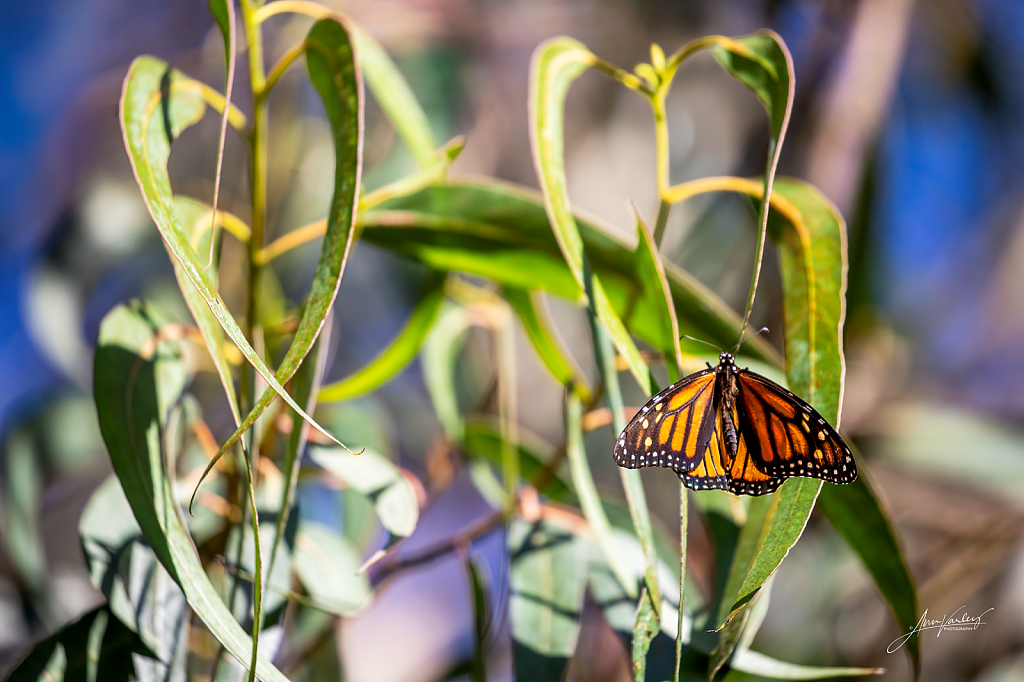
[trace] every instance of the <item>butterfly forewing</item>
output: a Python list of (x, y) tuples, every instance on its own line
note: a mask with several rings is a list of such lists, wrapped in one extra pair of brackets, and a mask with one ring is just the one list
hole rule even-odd
[(710, 369), (687, 376), (653, 397), (632, 419), (620, 435), (614, 449), (615, 463), (626, 468), (634, 468), (658, 466), (672, 468), (683, 472), (692, 471), (699, 466), (708, 448), (715, 422), (715, 371)]
[(850, 449), (831, 425), (807, 403), (784, 388), (760, 375), (744, 370), (737, 375), (739, 394), (737, 398), (737, 426), (742, 438), (749, 444), (753, 462), (758, 470), (769, 477), (781, 481), (792, 476), (803, 476), (817, 478), (839, 484), (852, 482), (856, 477), (856, 468)]

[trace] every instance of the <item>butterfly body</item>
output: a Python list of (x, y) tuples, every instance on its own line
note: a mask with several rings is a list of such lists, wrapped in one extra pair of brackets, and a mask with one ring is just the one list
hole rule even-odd
[(737, 494), (760, 495), (772, 493), (790, 476), (806, 476), (843, 484), (856, 479), (856, 466), (849, 448), (840, 436), (808, 403), (761, 375), (737, 367), (731, 354), (723, 352), (718, 365), (688, 376), (656, 395), (630, 420), (615, 444), (614, 460), (625, 468), (659, 466), (673, 469), (690, 489), (723, 489)]

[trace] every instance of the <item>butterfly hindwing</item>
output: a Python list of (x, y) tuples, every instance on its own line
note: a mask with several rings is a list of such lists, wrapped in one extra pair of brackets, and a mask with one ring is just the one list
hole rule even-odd
[(736, 401), (737, 427), (742, 439), (748, 444), (753, 462), (759, 472), (780, 482), (792, 476), (806, 476), (841, 484), (853, 481), (856, 477), (856, 468), (850, 449), (831, 425), (810, 405), (781, 386), (758, 374), (743, 370), (737, 376), (739, 391)]
[(697, 466), (690, 471), (674, 468), (677, 474), (687, 487), (696, 490), (709, 490), (713, 489), (728, 490), (730, 483), (723, 457), (725, 453), (721, 436), (722, 430), (722, 421), (720, 412), (716, 410), (714, 414), (714, 419), (709, 419), (713, 424), (713, 430), (704, 457)]
[(651, 466), (669, 467), (681, 471), (692, 471), (699, 466), (707, 450), (715, 425), (715, 373), (711, 368), (688, 376), (656, 395), (634, 416), (620, 435), (614, 450), (614, 460), (620, 466), (632, 469)]

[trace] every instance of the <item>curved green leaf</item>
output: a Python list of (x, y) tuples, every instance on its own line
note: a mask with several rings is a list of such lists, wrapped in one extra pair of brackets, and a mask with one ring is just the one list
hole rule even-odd
[[(390, 200), (360, 215), (361, 238), (383, 248), (401, 253), (435, 269), (459, 271), (483, 277), (513, 288), (545, 291), (576, 301), (582, 297), (582, 287), (578, 284), (563, 257), (538, 193), (513, 183), (456, 179), (445, 185), (428, 188), (414, 194)], [(635, 248), (622, 242), (611, 229), (591, 220), (577, 218), (576, 225), (585, 245), (588, 261), (599, 277), (617, 314), (621, 315), (630, 332), (653, 345), (658, 334), (655, 321), (664, 304), (641, 295), (636, 268)], [(735, 343), (742, 321), (720, 298), (678, 267), (664, 263), (681, 333), (690, 334), (727, 348)], [(759, 336), (743, 345), (749, 355), (782, 365), (782, 358)]]
[[(774, 191), (794, 205), (800, 217), (797, 225), (772, 212), (768, 229), (777, 247), (783, 283), (787, 380), (788, 388), (809, 402), (831, 423), (838, 424), (844, 371), (842, 347), (847, 261), (845, 224), (835, 207), (812, 186), (794, 179), (779, 178)], [(752, 599), (778, 567), (802, 533), (822, 484), (816, 479), (797, 477), (787, 481), (774, 496), (759, 534), (763, 538), (729, 611), (727, 622), (742, 616), (735, 626), (730, 624), (713, 661), (713, 667), (722, 665), (739, 639), (745, 613)]]
[(417, 524), (419, 510), (415, 490), (396, 465), (385, 457), (367, 449), (358, 456), (336, 448), (313, 447), (309, 450), (313, 461), (341, 480), (352, 489), (370, 498), (383, 526), (397, 536), (405, 537), (412, 533)]
[(325, 402), (344, 400), (367, 393), (384, 384), (405, 367), (418, 353), (436, 319), (445, 295), (445, 284), (447, 273), (431, 271), (424, 281), (420, 298), (404, 327), (386, 348), (367, 365), (349, 376), (320, 389), (319, 400)]
[(198, 84), (153, 57), (140, 57), (133, 62), (126, 77), (120, 107), (122, 132), (136, 179), (142, 191), (147, 207), (169, 250), (208, 305), (219, 323), (241, 352), (278, 395), (307, 419), (316, 428), (329, 437), (333, 438), (301, 410), (253, 349), (205, 273), (177, 215), (167, 169), (171, 142), (186, 128), (199, 120), (204, 113), (205, 105)]
[[(207, 577), (185, 526), (167, 476), (167, 455), (162, 444), (169, 412), (178, 400), (188, 380), (177, 342), (160, 339), (159, 333), (168, 321), (152, 307), (140, 302), (117, 307), (108, 314), (101, 325), (94, 367), (94, 391), (101, 431), (109, 452), (112, 465), (145, 538), (163, 566), (184, 591), (189, 604), (210, 630), (239, 661), (248, 661), (254, 643), (234, 618)], [(288, 679), (261, 655), (256, 662), (256, 674), (264, 680), (284, 682)]]
[(272, 388), (263, 394), (235, 432), (220, 449), (222, 453), (242, 435), (271, 404), (278, 393), (302, 416), (306, 414), (291, 397), (278, 389), (274, 382), (286, 383), (292, 378), (322, 329), (327, 314), (336, 296), (353, 243), (355, 218), (361, 178), (363, 125), (363, 89), (354, 48), (347, 29), (339, 18), (333, 16), (316, 21), (304, 41), (307, 67), (311, 81), (322, 98), (334, 140), (336, 161), (334, 191), (326, 229), (312, 285), (291, 345), (277, 370), (274, 381), (268, 381)]
[[(564, 167), (564, 103), (569, 87), (597, 59), (583, 44), (571, 38), (561, 37), (544, 42), (535, 51), (531, 66), (529, 105), (531, 146), (548, 216), (561, 252), (575, 280), (580, 287), (584, 287), (584, 243), (571, 210)], [(649, 393), (649, 371), (631, 337), (613, 307), (599, 279), (595, 277), (590, 304), (613, 340), (615, 346), (625, 359), (634, 377), (645, 393)]]
[(652, 326), (656, 331), (652, 344), (674, 362), (678, 368), (682, 363), (679, 327), (670, 287), (658, 249), (650, 230), (634, 206), (634, 213), (636, 220), (639, 238), (635, 254), (636, 260), (636, 271), (642, 293), (641, 297), (655, 305), (660, 304), (658, 314), (653, 316)]

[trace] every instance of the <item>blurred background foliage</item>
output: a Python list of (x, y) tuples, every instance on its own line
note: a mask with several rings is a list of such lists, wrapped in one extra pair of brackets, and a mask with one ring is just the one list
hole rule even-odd
[[(892, 513), (928, 615), (993, 608), (979, 632), (922, 637), (923, 680), (1024, 680), (1024, 206), (1024, 6), (1013, 0), (708, 1), (354, 0), (338, 6), (392, 52), (425, 110), (436, 140), (465, 135), (467, 143), (451, 172), (492, 176), (537, 187), (527, 128), (529, 55), (544, 38), (571, 34), (607, 60), (626, 67), (647, 60), (651, 41), (671, 49), (704, 34), (741, 35), (767, 25), (782, 35), (793, 54), (797, 83), (793, 117), (779, 171), (812, 182), (839, 207), (849, 226), (850, 268), (845, 341), (847, 368), (842, 424)], [(89, 577), (78, 521), (111, 469), (92, 405), (92, 361), (102, 319), (111, 308), (134, 297), (152, 300), (178, 322), (191, 322), (169, 260), (143, 204), (124, 151), (115, 111), (130, 59), (147, 52), (218, 88), (224, 82), (223, 45), (204, 2), (48, 1), (0, 4), (0, 381), (0, 425), (3, 431), (0, 579), (0, 666), (11, 667), (31, 644), (104, 602)], [(300, 574), (308, 596), (332, 607), (327, 615), (304, 609), (278, 665), (313, 679), (396, 680), (436, 680), (483, 655), (495, 680), (512, 670), (502, 618), (508, 577), (501, 532), (466, 543), (465, 552), (381, 570), (335, 594), (316, 590), (339, 579)], [(885, 649), (900, 633), (857, 558), (817, 513), (777, 575), (755, 646), (778, 658), (817, 665), (884, 665), (895, 680), (911, 678), (907, 659)], [(320, 405), (315, 417), (344, 442), (373, 450), (422, 506), (420, 524), (402, 551), (412, 556), (491, 513), (475, 468), (448, 446), (418, 361), (377, 391), (348, 402)], [(645, 103), (610, 80), (589, 74), (570, 92), (566, 114), (566, 166), (573, 205), (633, 238), (629, 199), (653, 217), (657, 203), (653, 131)], [(672, 180), (762, 173), (767, 140), (763, 110), (706, 55), (681, 70), (668, 101)], [(321, 218), (333, 192), (333, 146), (317, 95), (297, 68), (283, 78), (271, 104), (268, 237)], [(325, 383), (347, 376), (370, 361), (403, 325), (421, 296), (426, 269), (363, 240), (345, 271), (332, 322)], [(661, 250), (739, 310), (746, 295), (755, 223), (743, 198), (717, 193), (688, 202), (673, 211)], [(312, 451), (326, 475), (299, 480), (300, 524), (286, 543), (332, 557), (321, 569), (359, 566), (394, 537), (383, 512)], [(561, 390), (518, 329), (515, 334), (517, 404), (523, 439), (545, 454), (565, 440)], [(572, 677), (582, 680), (629, 679), (629, 656), (596, 603), (586, 603)], [(467, 325), (465, 350), (454, 359), (458, 405), (467, 412), (496, 414), (495, 346), (480, 326)], [(219, 121), (208, 115), (177, 142), (169, 169), (176, 192), (211, 200)], [(372, 98), (367, 99), (363, 180), (371, 190), (410, 172), (415, 165)], [(264, 301), (301, 301), (309, 287), (318, 250), (313, 243), (276, 259)], [(230, 411), (204, 354), (185, 357), (217, 443), (233, 431)], [(247, 150), (229, 134), (219, 206), (246, 219), (249, 203)], [(586, 316), (563, 298), (544, 297), (557, 330), (580, 367), (592, 369)], [(781, 283), (770, 243), (752, 327), (770, 326), (769, 342), (782, 349)], [(678, 513), (676, 478), (660, 471), (643, 473), (659, 535), (672, 539)], [(594, 476), (609, 505), (622, 498), (606, 428), (586, 434)], [(714, 566), (708, 526), (694, 517), (690, 535), (690, 568), (697, 593), (710, 594)], [(275, 57), (306, 34), (309, 19), (280, 17), (266, 23), (266, 50)], [(221, 291), (241, 291), (245, 254), (235, 241), (224, 240)], [(485, 450), (493, 426), (466, 424)], [(493, 607), (489, 624), (473, 619), (481, 599)], [(216, 540), (226, 547), (253, 541), (242, 532)], [(246, 78), (237, 78), (235, 102), (248, 101)], [(193, 653), (212, 657), (214, 644), (192, 641)], [(185, 456), (205, 462), (201, 437)], [(356, 610), (335, 632), (323, 623)], [(627, 390), (627, 406), (646, 397)]]

